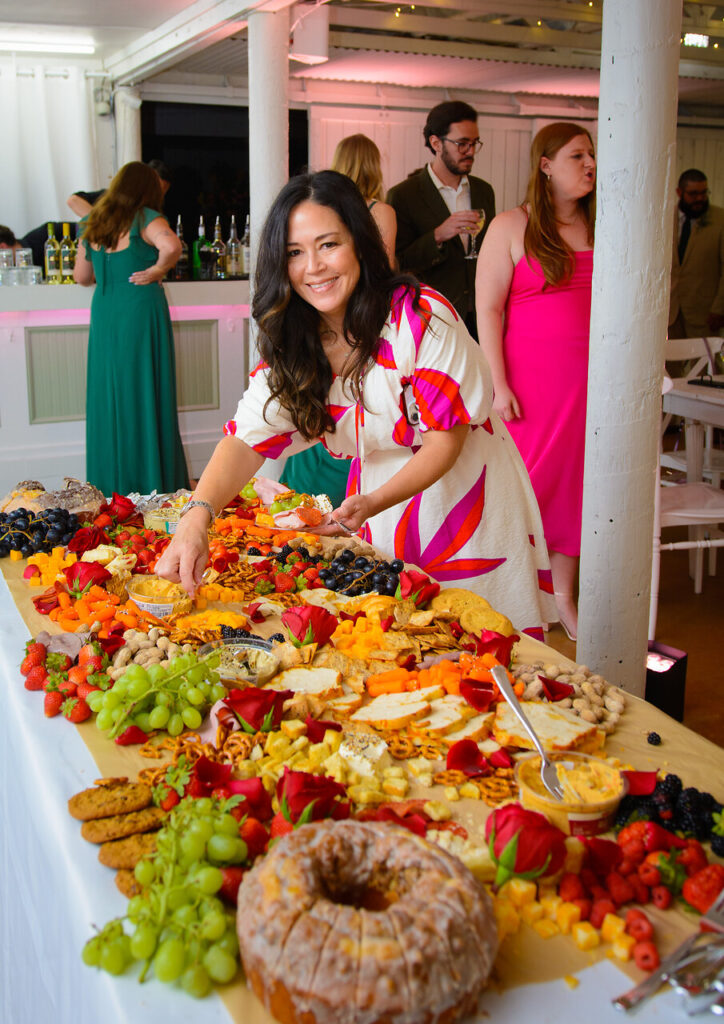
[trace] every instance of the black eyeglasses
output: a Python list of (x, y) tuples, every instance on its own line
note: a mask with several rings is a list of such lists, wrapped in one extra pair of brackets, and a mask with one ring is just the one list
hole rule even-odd
[(710, 190), (707, 188), (698, 190), (685, 188), (682, 193), (686, 196), (694, 198), (707, 198), (710, 194)]
[(453, 139), (446, 137), (441, 137), (441, 141), (445, 142), (445, 141), (449, 142), (457, 147), (459, 152), (466, 152), (471, 150), (476, 153), (479, 152), (483, 145), (483, 143), (479, 138), (474, 140), (460, 139), (462, 140)]

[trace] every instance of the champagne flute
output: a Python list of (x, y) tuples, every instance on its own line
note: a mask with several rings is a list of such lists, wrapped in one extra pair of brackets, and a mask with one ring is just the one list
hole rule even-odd
[(474, 228), (470, 229), (470, 246), (469, 250), (465, 256), (465, 259), (473, 260), (478, 258), (477, 237), (484, 227), (486, 220), (486, 213), (483, 209), (475, 211), (478, 215), (478, 219)]

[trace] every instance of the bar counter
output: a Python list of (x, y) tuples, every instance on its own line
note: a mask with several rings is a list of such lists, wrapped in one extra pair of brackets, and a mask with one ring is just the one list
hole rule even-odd
[[(85, 480), (85, 412), (86, 360), (89, 316), (94, 287), (37, 285), (0, 287), (0, 497), (22, 479), (38, 479), (49, 489), (61, 486), (66, 475)], [(199, 475), (221, 433), (221, 424), (231, 417), (246, 385), (249, 366), (249, 281), (227, 282), (181, 282), (164, 284), (173, 320), (176, 349), (179, 425), (192, 477)]]

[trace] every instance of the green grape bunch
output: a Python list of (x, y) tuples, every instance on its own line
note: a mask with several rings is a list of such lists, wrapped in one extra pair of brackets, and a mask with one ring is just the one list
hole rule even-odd
[(164, 729), (172, 736), (177, 736), (186, 728), (194, 730), (199, 728), (204, 716), (213, 703), (226, 696), (227, 692), (215, 670), (220, 658), (219, 652), (214, 651), (200, 660), (192, 653), (178, 655), (166, 666), (155, 664), (148, 667), (132, 664), (116, 681), (111, 689), (88, 694), (88, 704), (93, 712), (97, 712), (96, 725), (112, 739), (118, 736), (129, 726), (136, 726), (145, 732)]
[(162, 983), (178, 983), (183, 990), (198, 999), (207, 995), (214, 983), (225, 984), (234, 978), (240, 965), (234, 913), (219, 897), (224, 881), (224, 868), (244, 864), (248, 857), (247, 844), (239, 837), (239, 823), (230, 812), (242, 798), (237, 796), (224, 801), (209, 797), (198, 798), (186, 797), (173, 809), (156, 838), (156, 853), (135, 865), (135, 877), (143, 891), (129, 900), (126, 917), (112, 920), (87, 942), (82, 953), (84, 963), (116, 975), (124, 973), (134, 962), (142, 963), (138, 981), (145, 981), (149, 971)]

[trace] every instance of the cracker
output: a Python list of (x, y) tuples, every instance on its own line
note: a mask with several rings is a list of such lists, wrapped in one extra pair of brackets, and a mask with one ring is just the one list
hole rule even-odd
[(84, 821), (81, 830), (82, 837), (91, 842), (99, 844), (131, 835), (154, 830), (159, 828), (166, 816), (164, 811), (153, 805), (137, 811)]
[(98, 858), (101, 863), (111, 868), (120, 869), (132, 869), (142, 859), (153, 854), (156, 849), (156, 838), (154, 832), (147, 832), (133, 835), (103, 843), (100, 847)]
[(116, 872), (115, 879), (115, 883), (120, 892), (129, 899), (142, 893), (143, 889), (137, 881), (133, 870), (129, 869), (121, 869)]
[(502, 614), (491, 608), (485, 608), (477, 606), (473, 606), (462, 611), (459, 618), (460, 626), (467, 632), (478, 636), (483, 630), (490, 630), (508, 637), (514, 633), (514, 628), (512, 622)]
[(152, 801), (151, 788), (143, 783), (130, 783), (124, 778), (99, 779), (95, 787), (87, 789), (71, 797), (68, 801), (68, 812), (76, 819), (86, 821), (142, 810), (150, 805)]

